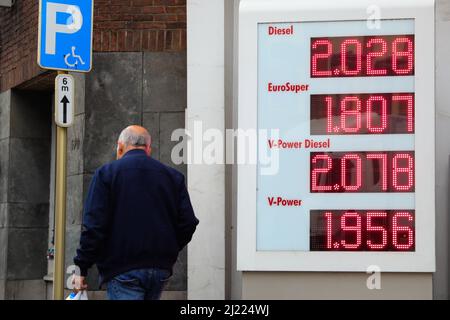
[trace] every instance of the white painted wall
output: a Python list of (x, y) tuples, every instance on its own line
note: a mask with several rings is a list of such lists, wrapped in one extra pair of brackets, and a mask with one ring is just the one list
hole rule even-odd
[[(239, 8), (240, 0), (224, 0), (225, 6), (225, 107), (226, 129), (237, 129), (238, 83), (238, 40)], [(236, 259), (237, 255), (237, 233), (236, 235), (237, 225), (237, 166), (229, 164), (226, 169), (226, 217), (227, 243), (226, 260), (227, 264), (226, 283), (226, 292), (227, 298), (236, 300), (242, 298), (242, 272), (237, 271), (237, 263)], [(236, 159), (236, 140), (234, 143), (234, 158)], [(230, 141), (226, 142), (230, 145)]]
[(436, 3), (436, 272), (433, 278), (433, 283), (434, 299), (449, 299), (450, 278), (449, 277), (450, 268), (449, 261), (449, 237), (450, 221), (449, 217), (450, 211), (450, 188), (449, 184), (450, 176), (450, 144), (449, 140), (450, 134), (450, 64), (449, 60), (450, 54), (450, 1), (446, 0), (437, 0)]
[[(225, 121), (224, 104), (224, 0), (187, 0), (187, 73), (188, 107), (186, 111), (186, 129), (193, 134), (194, 128), (194, 121), (202, 121), (203, 129), (214, 128), (224, 131)], [(200, 223), (188, 250), (188, 299), (225, 299), (225, 165), (188, 164), (188, 186), (193, 206)], [(192, 135), (193, 146), (199, 139), (198, 135)]]

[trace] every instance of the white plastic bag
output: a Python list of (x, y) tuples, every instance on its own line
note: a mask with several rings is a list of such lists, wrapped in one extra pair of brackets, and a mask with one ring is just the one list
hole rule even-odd
[(73, 292), (65, 299), (68, 300), (88, 300), (88, 298), (87, 291), (80, 291), (77, 293)]

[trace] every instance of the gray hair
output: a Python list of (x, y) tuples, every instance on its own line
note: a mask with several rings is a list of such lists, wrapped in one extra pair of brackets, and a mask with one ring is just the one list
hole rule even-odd
[(143, 132), (138, 133), (130, 127), (128, 127), (122, 131), (119, 137), (118, 141), (122, 143), (127, 147), (131, 146), (136, 147), (146, 147), (151, 145), (151, 137), (149, 133), (145, 131)]

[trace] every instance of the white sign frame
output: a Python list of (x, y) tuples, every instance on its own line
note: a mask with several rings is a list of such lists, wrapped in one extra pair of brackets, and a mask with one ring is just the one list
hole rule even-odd
[[(383, 272), (435, 272), (435, 266), (435, 69), (434, 0), (380, 0), (376, 2), (381, 14), (381, 19), (415, 19), (415, 96), (416, 102), (415, 129), (416, 185), (415, 189), (416, 213), (416, 247), (414, 252), (358, 252), (258, 251), (256, 242), (257, 164), (238, 165), (237, 192), (237, 269), (241, 271), (323, 271), (366, 272), (368, 267), (375, 265)], [(244, 130), (257, 129), (258, 63), (257, 56), (258, 23), (290, 23), (299, 22), (365, 20), (372, 16), (368, 8), (373, 8), (374, 0), (301, 0), (241, 0), (239, 15), (239, 65), (238, 128)], [(238, 145), (246, 143), (243, 136), (238, 136)], [(422, 212), (430, 212), (427, 216)], [(255, 147), (252, 152), (257, 152)]]

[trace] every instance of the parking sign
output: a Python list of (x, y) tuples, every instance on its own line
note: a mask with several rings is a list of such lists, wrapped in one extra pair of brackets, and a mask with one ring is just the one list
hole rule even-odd
[(48, 69), (83, 72), (89, 72), (92, 65), (92, 40), (93, 18), (93, 0), (40, 0), (39, 16), (38, 63), (42, 68)]

